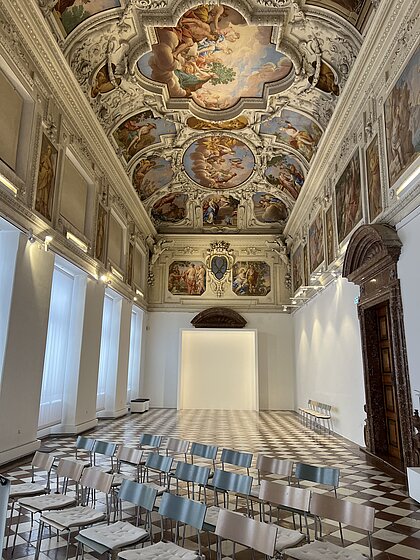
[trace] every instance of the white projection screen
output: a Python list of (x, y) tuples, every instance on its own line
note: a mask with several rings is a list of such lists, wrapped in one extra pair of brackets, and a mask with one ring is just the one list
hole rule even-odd
[(181, 340), (179, 367), (178, 400), (178, 409), (214, 409), (237, 410), (259, 410), (258, 387), (257, 352), (257, 334), (255, 330), (217, 329), (183, 329), (180, 336)]

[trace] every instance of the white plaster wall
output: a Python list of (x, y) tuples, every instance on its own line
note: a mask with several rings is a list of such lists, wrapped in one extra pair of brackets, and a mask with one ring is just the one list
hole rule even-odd
[(354, 298), (359, 295), (359, 288), (341, 278), (331, 284), (326, 289), (294, 315), (296, 378), (296, 394), (297, 406), (307, 405), (308, 398), (333, 405), (334, 431), (359, 444), (363, 444), (363, 428), (365, 415), (363, 409), (365, 402), (359, 323)]
[[(247, 322), (246, 328), (257, 330), (260, 410), (294, 410), (293, 345), (293, 327), (291, 315), (276, 313), (250, 313), (243, 315)], [(179, 352), (180, 344), (180, 329), (191, 329), (191, 320), (197, 313), (159, 312), (149, 312), (145, 317), (144, 361), (142, 365), (141, 380), (141, 396), (151, 399), (150, 406), (155, 407), (166, 407), (175, 408), (177, 404)]]
[(398, 266), (398, 270), (401, 286), (406, 340), (411, 387), (413, 398), (413, 402), (414, 408), (420, 409), (419, 396), (414, 391), (420, 391), (420, 292), (420, 259), (419, 250), (420, 228), (420, 212), (418, 208), (414, 213), (397, 226), (398, 234), (403, 244), (402, 250)]

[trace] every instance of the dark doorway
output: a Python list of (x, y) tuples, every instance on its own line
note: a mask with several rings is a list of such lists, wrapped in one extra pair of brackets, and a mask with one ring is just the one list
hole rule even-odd
[(343, 266), (343, 276), (360, 286), (360, 295), (358, 306), (363, 361), (366, 402), (365, 450), (386, 464), (404, 474), (407, 466), (415, 465), (416, 457), (414, 452), (413, 429), (413, 412), (405, 340), (402, 300), (397, 265), (401, 250), (401, 243), (394, 228), (386, 224), (362, 225), (352, 236), (348, 245)]
[(385, 302), (365, 310), (366, 361), (370, 382), (366, 397), (369, 402), (367, 408), (372, 416), (371, 421), (374, 428), (373, 435), (373, 445), (376, 455), (400, 469), (403, 469), (401, 449), (401, 433), (398, 400), (395, 382), (395, 371), (389, 302)]

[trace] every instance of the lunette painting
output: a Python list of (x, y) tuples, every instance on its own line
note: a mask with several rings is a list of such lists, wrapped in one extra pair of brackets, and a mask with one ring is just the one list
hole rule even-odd
[(174, 295), (185, 295), (200, 296), (206, 291), (206, 269), (203, 262), (199, 261), (174, 261), (169, 265), (168, 280), (168, 290)]
[(238, 296), (266, 296), (271, 290), (271, 281), (270, 268), (269, 264), (263, 261), (239, 261), (234, 264), (232, 272), (232, 291)]

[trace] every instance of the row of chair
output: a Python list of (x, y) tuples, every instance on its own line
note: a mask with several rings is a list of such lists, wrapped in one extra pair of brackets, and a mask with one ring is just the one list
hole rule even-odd
[[(146, 510), (146, 525), (143, 529), (122, 521), (122, 506), (118, 508), (120, 521), (110, 525), (111, 510), (109, 497), (111, 492), (113, 476), (96, 467), (86, 467), (82, 462), (69, 459), (61, 459), (57, 468), (57, 476), (62, 478), (62, 494), (47, 495), (19, 500), (19, 521), (23, 507), (32, 513), (41, 513), (36, 555), (38, 559), (44, 526), (48, 525), (59, 531), (67, 531), (69, 545), (71, 529), (93, 526), (81, 530), (76, 538), (81, 547), (86, 545), (100, 553), (109, 552), (113, 554), (122, 548), (151, 539), (151, 513), (154, 509), (159, 492), (146, 484), (124, 480), (118, 493), (118, 502), (127, 501)], [(199, 555), (200, 553), (199, 531), (214, 532), (220, 537), (226, 536), (221, 527), (242, 526), (237, 540), (246, 546), (252, 540), (242, 538), (244, 525), (232, 518), (228, 500), (230, 491), (249, 500), (253, 480), (250, 476), (216, 469), (213, 476), (214, 506), (209, 506), (178, 496), (176, 500), (166, 489), (161, 495), (159, 510), (161, 517), (169, 517), (177, 522), (193, 526), (198, 531)], [(274, 482), (263, 480), (257, 498), (260, 503), (269, 506), (269, 520), (272, 521), (272, 508), (282, 508), (305, 517), (307, 541), (309, 537), (307, 517), (312, 515), (316, 518), (323, 516), (350, 524), (360, 529), (367, 529), (369, 537), (373, 527), (374, 510), (347, 501), (311, 493), (307, 489), (285, 486)], [(180, 481), (207, 487), (211, 468), (197, 466), (190, 463), (179, 462), (171, 478), (175, 478), (177, 493)], [(304, 541), (306, 536), (299, 531), (276, 526), (276, 539), (272, 553), (264, 552), (271, 557), (278, 553), (286, 552), (293, 558), (301, 558), (301, 548), (296, 549), (298, 556), (293, 556), (294, 551), (286, 550)], [(148, 547), (145, 553), (136, 551), (119, 554), (123, 560), (154, 558), (152, 547)], [(106, 512), (97, 511), (92, 493), (97, 491), (105, 493)], [(66, 496), (69, 478), (76, 484), (76, 495), (73, 499)], [(253, 527), (266, 533), (269, 529), (251, 519), (246, 522), (246, 527)], [(224, 500), (223, 507), (219, 504), (217, 495), (221, 492)], [(77, 487), (79, 482), (82, 489), (79, 506)], [(180, 550), (174, 550), (169, 557), (178, 557)], [(162, 547), (167, 548), (167, 544), (157, 546), (156, 552), (160, 552)], [(192, 558), (199, 558), (193, 552), (185, 551)], [(251, 515), (247, 500), (247, 516)], [(107, 525), (95, 526), (105, 520)], [(89, 507), (90, 499), (94, 507)]]

